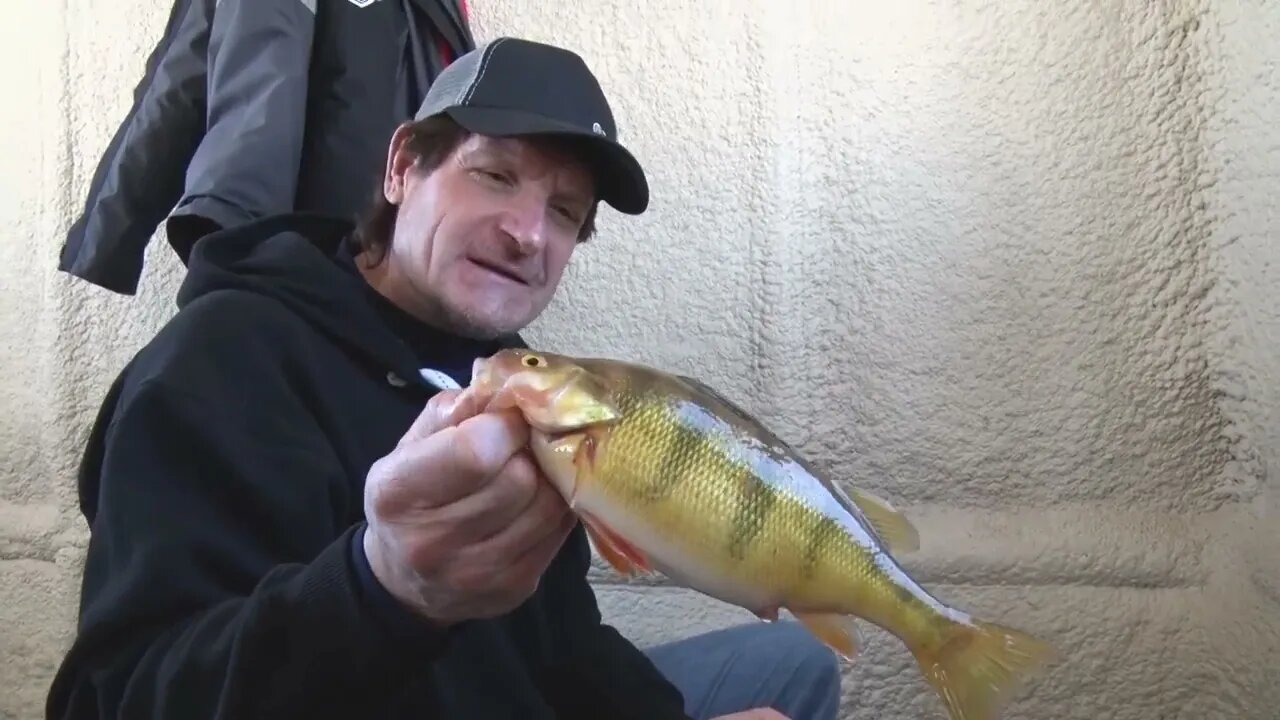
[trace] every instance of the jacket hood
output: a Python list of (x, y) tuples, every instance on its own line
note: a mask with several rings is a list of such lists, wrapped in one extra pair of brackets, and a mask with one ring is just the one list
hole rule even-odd
[(500, 346), (521, 342), (516, 338), (487, 343), (455, 337), (426, 327), (373, 291), (353, 267), (346, 243), (354, 227), (352, 222), (324, 215), (299, 213), (266, 218), (207, 235), (194, 245), (185, 278), (176, 298), (180, 308), (213, 293), (228, 290), (253, 292), (281, 303), (351, 353), (411, 381), (420, 380), (423, 366), (469, 367), (471, 357), (496, 351)]

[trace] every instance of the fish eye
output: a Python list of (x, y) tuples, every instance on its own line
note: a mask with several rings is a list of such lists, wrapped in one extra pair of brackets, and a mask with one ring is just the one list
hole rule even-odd
[(525, 355), (522, 359), (522, 364), (526, 367), (533, 368), (542, 366), (545, 363), (541, 357), (534, 355)]

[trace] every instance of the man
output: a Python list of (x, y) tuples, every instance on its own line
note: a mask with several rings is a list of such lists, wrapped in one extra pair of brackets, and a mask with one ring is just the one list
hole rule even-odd
[(91, 528), (78, 635), (51, 688), (47, 715), (56, 718), (645, 718), (835, 718), (839, 681), (832, 653), (793, 623), (755, 623), (642, 652), (602, 621), (586, 576), (590, 555), (583, 530), (522, 449), (527, 431), (515, 414), (483, 414), (457, 400), (473, 359), (522, 342), (517, 333), (546, 308), (576, 245), (591, 235), (598, 201), (633, 215), (646, 209), (649, 187), (640, 165), (617, 140), (612, 112), (595, 78), (577, 55), (551, 46), (508, 38), (489, 43), (456, 61), (437, 79), (414, 120), (394, 132), (378, 200), (361, 227), (310, 215), (276, 217), (214, 234), (197, 243), (178, 299), (181, 310), (130, 363), (110, 390), (90, 439), (80, 477), (80, 503)]

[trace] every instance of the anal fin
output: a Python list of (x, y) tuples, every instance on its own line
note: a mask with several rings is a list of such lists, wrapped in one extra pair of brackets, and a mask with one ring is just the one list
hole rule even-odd
[(849, 491), (850, 498), (864, 514), (876, 532), (892, 552), (911, 552), (919, 549), (920, 544), (918, 531), (902, 512), (896, 509), (886, 501), (867, 491), (854, 488)]
[(647, 555), (613, 531), (600, 521), (585, 513), (580, 513), (583, 524), (590, 539), (597, 551), (616, 572), (629, 577), (644, 573), (653, 573), (653, 568)]
[(859, 655), (864, 644), (864, 637), (854, 616), (829, 613), (803, 612), (792, 610), (792, 614), (815, 636), (846, 660), (851, 662)]

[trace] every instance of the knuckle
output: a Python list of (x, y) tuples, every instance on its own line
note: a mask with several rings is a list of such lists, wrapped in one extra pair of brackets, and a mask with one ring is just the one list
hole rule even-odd
[(428, 574), (434, 571), (440, 562), (440, 554), (434, 543), (413, 542), (405, 550), (405, 557), (407, 564), (420, 574)]
[(442, 407), (442, 401), (439, 394), (430, 398), (414, 420), (401, 437), (398, 445), (403, 446), (430, 434), (440, 426), (443, 414)]
[(486, 475), (492, 475), (504, 469), (522, 446), (523, 440), (509, 419), (493, 415), (485, 415), (470, 419), (457, 427), (451, 443), (458, 454), (458, 462), (469, 471)]
[(533, 596), (537, 591), (541, 580), (542, 574), (539, 570), (538, 572), (528, 572), (523, 574), (516, 583), (514, 588), (515, 592), (515, 596), (523, 600)]
[(488, 586), (488, 579), (492, 574), (487, 568), (477, 564), (470, 564), (457, 569), (451, 576), (450, 583), (456, 591), (466, 594), (480, 594)]
[(394, 462), (394, 455), (388, 455), (376, 459), (371, 464), (367, 473), (367, 484), (371, 486), (380, 486), (386, 482), (386, 478), (389, 474), (390, 467)]
[(544, 522), (548, 523), (562, 521), (569, 512), (569, 508), (558, 491), (548, 483), (535, 478), (536, 506), (537, 510)]
[(388, 456), (379, 459), (372, 463), (367, 474), (365, 489), (365, 504), (367, 513), (376, 516), (382, 516), (394, 510), (394, 488), (398, 481), (398, 464), (395, 458)]
[(532, 500), (536, 494), (540, 492), (539, 480), (536, 470), (524, 453), (519, 453), (509, 460), (504, 469), (503, 475), (510, 486), (514, 495), (523, 500)]
[(539, 470), (530, 452), (526, 450), (522, 450), (514, 455), (511, 462), (515, 471), (527, 482), (532, 486), (539, 480)]
[(521, 593), (522, 597), (529, 597), (536, 593), (540, 584), (543, 574), (539, 568), (537, 571), (529, 573), (524, 579), (521, 585)]
[(457, 390), (445, 389), (447, 390), (441, 390), (430, 397), (427, 402), (426, 406), (428, 410), (437, 410), (446, 407), (454, 401), (459, 393)]
[(459, 398), (458, 391), (446, 390), (434, 395), (429, 399), (422, 417), (427, 420), (429, 425), (434, 427), (447, 422), (448, 418), (456, 408)]
[(530, 435), (530, 428), (523, 416), (518, 410), (511, 409), (500, 413), (500, 418), (508, 440), (512, 448), (523, 446), (528, 442)]
[(464, 431), (460, 429), (449, 438), (449, 445), (453, 452), (459, 469), (467, 473), (484, 474), (493, 470), (489, 466), (488, 456), (490, 452), (486, 447), (486, 440), (481, 433), (473, 432), (473, 426)]

